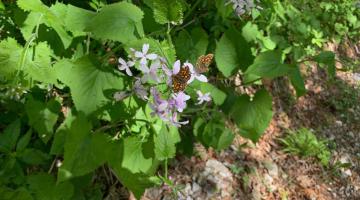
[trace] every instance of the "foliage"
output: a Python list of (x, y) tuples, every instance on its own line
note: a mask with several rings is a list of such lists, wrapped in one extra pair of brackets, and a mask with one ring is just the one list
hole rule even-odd
[(281, 142), (284, 146), (283, 151), (304, 157), (315, 157), (319, 160), (322, 165), (327, 166), (328, 166), (331, 158), (331, 154), (327, 146), (327, 142), (324, 140), (320, 140), (316, 137), (312, 131), (305, 128), (303, 128), (296, 131), (290, 131), (290, 133), (280, 140)]
[[(177, 0), (131, 1), (109, 0), (60, 1), (50, 0), (19, 0), (15, 1), (0, 1), (0, 170), (0, 192), (5, 199), (102, 199), (109, 188), (93, 176), (101, 169), (107, 169), (139, 199), (146, 188), (159, 184), (175, 185), (167, 177), (168, 162), (182, 149), (190, 153), (194, 142), (201, 142), (205, 147), (220, 150), (229, 147), (236, 133), (257, 143), (272, 119), (272, 97), (259, 80), (288, 76), (299, 97), (307, 92), (298, 64), (316, 60), (320, 67), (326, 67), (330, 77), (335, 78), (335, 53), (321, 50), (326, 43), (333, 40), (340, 42), (343, 38), (352, 39), (359, 37), (359, 13), (353, 1), (347, 0), (317, 2), (312, 0), (292, 1), (273, 1)], [(300, 138), (291, 135), (288, 139), (289, 147), (300, 142), (300, 150), (310, 151), (303, 155), (313, 155), (312, 151), (325, 150), (324, 144), (305, 131)], [(259, 89), (253, 97), (246, 94), (238, 94), (234, 79), (239, 76), (247, 84), (258, 84)], [(198, 59), (207, 54), (214, 62)], [(320, 158), (325, 165), (327, 157), (326, 150)], [(165, 174), (156, 173), (161, 166)]]

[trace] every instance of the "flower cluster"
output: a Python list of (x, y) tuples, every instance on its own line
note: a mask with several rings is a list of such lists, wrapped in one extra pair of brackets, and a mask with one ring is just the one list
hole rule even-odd
[[(208, 81), (205, 75), (198, 73), (192, 64), (188, 62), (181, 64), (180, 60), (175, 61), (172, 65), (172, 68), (168, 67), (170, 66), (166, 59), (154, 53), (149, 53), (150, 44), (144, 44), (141, 51), (136, 51), (135, 49), (131, 49), (128, 62), (122, 58), (119, 58), (119, 64), (118, 69), (125, 72), (129, 76), (134, 76), (134, 74), (140, 74), (134, 77), (134, 82), (131, 91), (119, 91), (114, 94), (114, 99), (120, 101), (132, 94), (134, 94), (141, 99), (148, 102), (152, 111), (151, 116), (157, 116), (164, 121), (170, 124), (178, 127), (188, 123), (188, 121), (184, 121), (180, 122), (178, 118), (180, 113), (182, 113), (187, 106), (187, 101), (190, 100), (190, 96), (183, 91), (176, 92), (176, 93), (171, 90), (163, 95), (158, 91), (157, 86), (162, 85), (166, 85), (171, 89), (173, 85), (173, 77), (177, 75), (181, 70), (183, 68), (188, 68), (190, 72), (190, 77), (185, 84), (189, 84), (196, 79), (202, 82), (206, 82)], [(197, 100), (198, 100), (197, 105), (211, 101), (210, 93), (204, 93), (198, 90), (195, 93), (198, 95)], [(142, 72), (133, 74), (134, 70)]]
[(253, 0), (229, 0), (226, 4), (232, 3), (233, 4), (233, 8), (238, 16), (240, 16), (246, 13), (247, 12), (251, 12), (252, 9), (256, 7)]

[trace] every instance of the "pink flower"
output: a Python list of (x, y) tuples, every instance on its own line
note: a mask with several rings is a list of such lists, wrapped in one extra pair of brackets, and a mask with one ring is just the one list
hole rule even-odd
[(145, 65), (147, 64), (147, 60), (155, 60), (157, 58), (157, 54), (152, 53), (148, 54), (149, 46), (149, 44), (144, 44), (142, 48), (142, 51), (135, 51), (135, 56), (136, 58), (140, 58), (140, 65)]

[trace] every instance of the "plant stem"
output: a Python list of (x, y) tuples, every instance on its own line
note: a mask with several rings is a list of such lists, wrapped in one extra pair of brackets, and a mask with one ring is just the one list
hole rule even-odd
[(165, 175), (164, 175), (167, 180), (168, 178), (168, 159), (165, 159), (164, 167), (165, 173)]
[(90, 34), (89, 32), (87, 36), (89, 37), (87, 37), (86, 50), (86, 54), (88, 55), (89, 54), (90, 44)]
[(185, 21), (187, 17), (188, 18), (191, 14), (196, 8), (201, 1), (202, 0), (197, 0), (193, 5), (190, 10), (186, 13), (183, 19), (183, 21)]

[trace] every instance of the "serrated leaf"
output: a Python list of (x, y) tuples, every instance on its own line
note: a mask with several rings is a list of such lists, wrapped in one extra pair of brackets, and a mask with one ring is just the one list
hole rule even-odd
[(108, 138), (104, 134), (100, 133), (93, 134), (90, 132), (92, 127), (90, 122), (86, 118), (83, 114), (79, 114), (76, 118), (71, 124), (71, 126), (66, 135), (64, 150), (64, 159), (63, 164), (60, 168), (58, 174), (58, 181), (60, 182), (64, 181), (73, 177), (81, 176), (91, 172), (103, 164), (108, 160), (108, 155), (111, 149), (111, 144)]
[(160, 24), (172, 23), (173, 24), (181, 24), (183, 19), (183, 6), (181, 2), (177, 0), (154, 0), (152, 9), (153, 7), (155, 21), (159, 23)]
[(58, 118), (58, 114), (60, 110), (60, 104), (56, 101), (51, 99), (48, 103), (44, 103), (36, 100), (31, 97), (27, 100), (25, 107), (26, 111), (26, 112), (29, 118), (29, 125), (36, 130), (39, 136), (42, 140), (43, 142), (47, 143), (52, 136), (54, 131), (53, 132), (54, 125), (55, 125)]
[(164, 122), (163, 125), (160, 131), (154, 136), (155, 154), (157, 159), (160, 160), (164, 160), (169, 159), (174, 157), (176, 153), (176, 146), (174, 145), (180, 141), (180, 137), (177, 128), (173, 126), (167, 126)]
[(58, 155), (63, 154), (65, 141), (67, 133), (70, 128), (72, 123), (75, 119), (75, 118), (70, 111), (63, 122), (58, 128), (55, 133), (53, 142), (51, 147), (50, 154), (54, 155)]
[(65, 182), (56, 184), (55, 182), (55, 178), (52, 176), (48, 174), (44, 173), (40, 173), (35, 175), (30, 175), (28, 178), (29, 189), (33, 192), (37, 200), (50, 200), (48, 199), (56, 200), (60, 200), (69, 199), (72, 197), (74, 189), (73, 185), (69, 182)]
[(257, 92), (251, 101), (250, 96), (244, 95), (230, 99), (224, 104), (229, 105), (228, 113), (236, 123), (240, 129), (240, 134), (244, 137), (248, 138), (255, 142), (257, 142), (269, 124), (271, 120), (273, 115), (272, 108), (272, 98), (266, 90), (262, 89)]
[(111, 40), (117, 41), (125, 43), (129, 41), (134, 40), (138, 37), (135, 36), (135, 29), (139, 33), (143, 32), (142, 29), (142, 24), (143, 12), (139, 8), (134, 5), (130, 3), (124, 2), (116, 3), (104, 6), (98, 14), (92, 19), (88, 25), (85, 30), (86, 31), (93, 33), (95, 37), (106, 40), (106, 39)]
[(233, 29), (229, 29), (229, 30), (225, 32), (216, 46), (215, 54), (215, 58), (218, 69), (220, 70), (225, 77), (229, 77), (235, 73), (240, 69), (244, 72), (252, 62), (253, 58), (250, 47), (240, 33)]
[(3, 133), (0, 134), (0, 151), (3, 152), (10, 152), (15, 146), (17, 141), (20, 134), (21, 123), (20, 120), (16, 120), (7, 126)]
[(1, 41), (0, 44), (0, 76), (8, 79), (12, 78), (15, 74), (15, 73), (18, 68), (18, 64), (22, 49), (15, 39), (11, 38), (7, 38), (7, 39)]
[(64, 27), (64, 19), (62, 18), (66, 12), (66, 7), (64, 4), (58, 3), (49, 8), (39, 0), (18, 0), (17, 5), (22, 9), (26, 11), (31, 11), (28, 18), (21, 29), (25, 30), (21, 32), (26, 40), (29, 40), (34, 29), (38, 24), (45, 24), (49, 27), (53, 28), (57, 32), (61, 39), (66, 49), (71, 44), (72, 38), (66, 31)]
[(260, 77), (269, 78), (275, 78), (281, 76), (287, 75), (290, 71), (294, 69), (294, 67), (290, 65), (282, 63), (282, 58), (281, 60), (282, 55), (281, 52), (277, 51), (268, 51), (261, 53), (255, 58), (254, 63), (250, 66), (248, 68), (245, 73), (246, 74), (252, 74)]
[(85, 114), (89, 114), (93, 112), (110, 101), (104, 94), (104, 91), (112, 89), (119, 90), (123, 89), (123, 83), (122, 78), (119, 73), (115, 73), (114, 71), (101, 69), (96, 66), (90, 57), (86, 56), (79, 59), (74, 62), (67, 60), (62, 60), (58, 62), (55, 66), (59, 80), (69, 86), (71, 91), (71, 95), (73, 99), (76, 109), (85, 113)]

